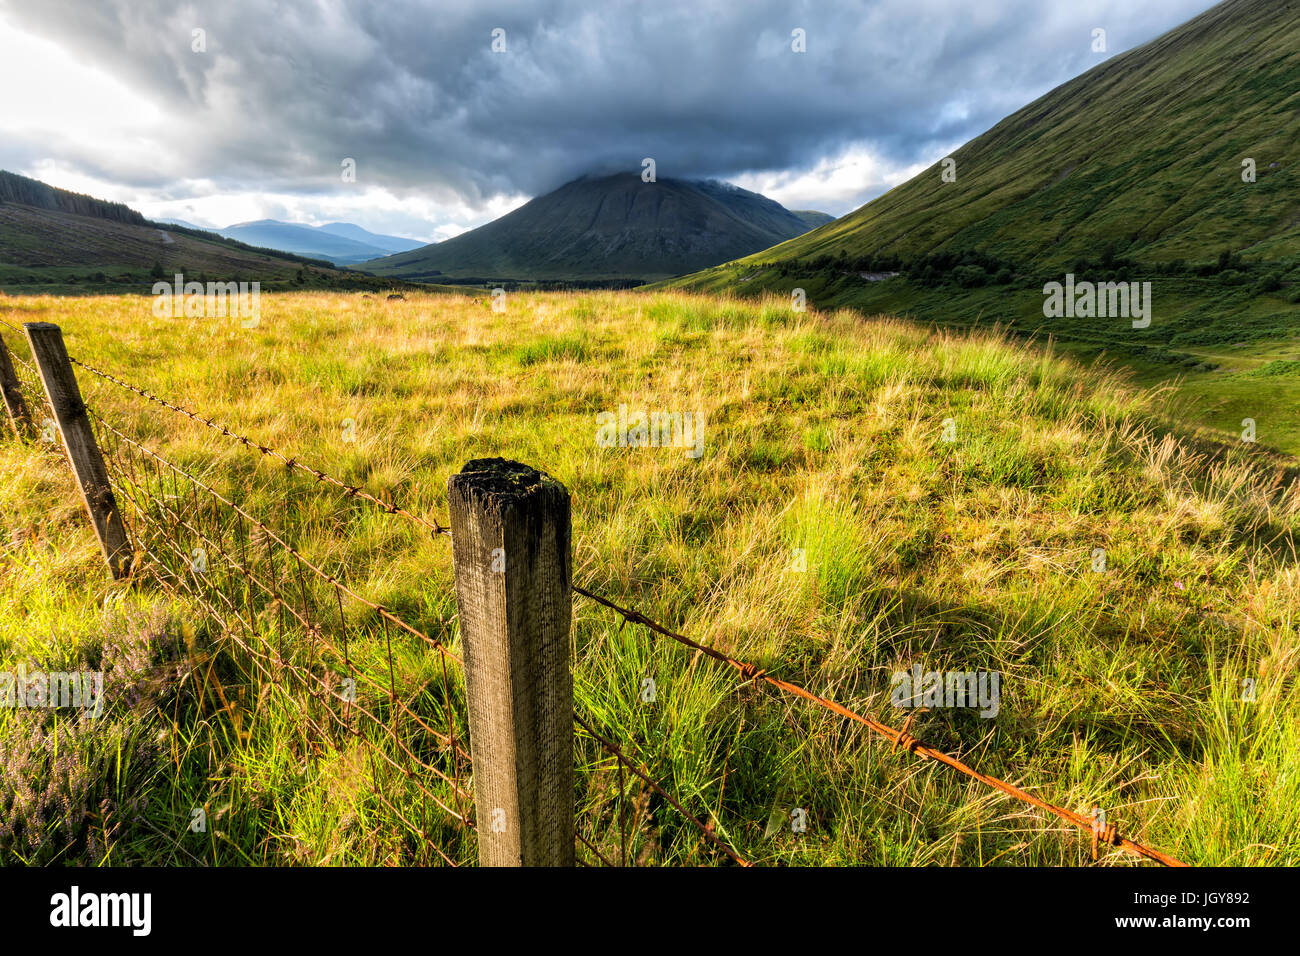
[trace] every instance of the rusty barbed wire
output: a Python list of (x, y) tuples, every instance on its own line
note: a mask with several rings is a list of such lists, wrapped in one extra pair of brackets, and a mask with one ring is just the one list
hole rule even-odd
[[(442, 644), (410, 627), (379, 605), (360, 597), (332, 576), (305, 559), (293, 546), (284, 541), (267, 526), (198, 478), (139, 443), (108, 423), (92, 409), (87, 409), (92, 417), (106, 430), (118, 439), (136, 447), (143, 454), (157, 461), (183, 477), (218, 501), (254, 524), (268, 542), (273, 541), (337, 590), (377, 610), (386, 622), (390, 620), (432, 644), (444, 654), (460, 663), (460, 659)], [(752, 865), (719, 839), (711, 825), (702, 823), (681, 805), (662, 785), (651, 778), (625, 756), (620, 749), (575, 713), (575, 719), (608, 752), (624, 766), (662, 796), (673, 808), (692, 824), (710, 841), (741, 866)], [(452, 786), (458, 797), (469, 798), (457, 781), (449, 780), (438, 770), (425, 764), (424, 769), (432, 770)], [(473, 822), (466, 815), (456, 812), (430, 796), (448, 814), (473, 826)], [(609, 863), (586, 839), (582, 839), (604, 863)], [(300, 617), (299, 622), (310, 629), (312, 624)], [(459, 750), (460, 755), (468, 762), (470, 756)], [(337, 718), (332, 709), (327, 709), (327, 713)], [(297, 615), (293, 608), (285, 607), (292, 614)], [(236, 613), (235, 618), (242, 624), (243, 620)], [(383, 759), (392, 759), (381, 753)], [(420, 719), (408, 710), (411, 716)], [(455, 747), (454, 738), (450, 743)]]
[[(1125, 837), (1112, 824), (1099, 834), (1092, 819), (1041, 799), (997, 778), (983, 774), (951, 755), (923, 743), (902, 729), (897, 729), (859, 714), (790, 682), (771, 676), (757, 666), (726, 655), (671, 630), (638, 611), (625, 608), (574, 583), (572, 591), (617, 612), (627, 622), (641, 625), (737, 670), (747, 682), (760, 680), (786, 693), (801, 697), (833, 713), (862, 724), (892, 742), (895, 748), (902, 746), (917, 757), (937, 761), (1007, 795), (1050, 813), (1078, 828), (1105, 842), (1170, 867), (1186, 866), (1182, 862), (1171, 856)], [(618, 758), (639, 776), (643, 776), (620, 753)], [(442, 533), (450, 539), (450, 529), (442, 529)], [(408, 517), (415, 517), (406, 512), (393, 511)], [(689, 817), (685, 810), (678, 806), (679, 811)], [(647, 780), (659, 791), (659, 785)]]
[[(159, 518), (151, 513), (146, 503), (139, 500), (138, 489), (147, 486), (147, 481), (139, 478), (133, 466), (129, 466), (134, 479), (126, 485), (110, 473), (110, 480), (117, 491), (133, 501), (136, 507), (136, 516), (151, 527), (162, 531), (163, 544), (171, 549), (180, 561), (188, 563), (191, 556), (177, 546), (172, 534), (167, 534), (177, 526), (186, 528), (212, 548), (214, 557), (220, 557), (230, 569), (250, 582), (257, 584), (273, 598), (274, 608), (282, 612), (286, 612), (300, 624), (305, 632), (316, 635), (321, 634), (322, 628), (304, 617), (304, 612), (296, 608), (287, 600), (283, 591), (268, 585), (252, 571), (248, 563), (232, 555), (220, 541), (214, 541), (210, 535), (181, 518), (177, 509), (170, 508), (165, 501), (166, 495), (151, 495), (164, 508), (169, 510), (173, 528), (169, 529), (162, 525)], [(454, 743), (453, 735), (441, 734), (426, 723), (397, 697), (391, 685), (387, 690), (363, 672), (349, 667), (349, 673), (365, 681), (368, 686), (392, 696), (395, 707), (409, 715), (441, 743), (453, 749), (457, 756), (468, 760), (468, 754)], [(210, 585), (216, 598), (225, 603), (229, 617), (239, 623), (252, 635), (256, 635), (254, 616), (249, 614), (250, 621), (245, 621), (233, 599), (212, 582), (212, 575), (205, 573), (201, 580)], [(304, 679), (310, 691), (323, 699), (322, 694), (312, 689), (319, 679), (294, 664), (282, 651), (270, 659), (275, 667), (286, 669)], [(384, 727), (385, 723), (374, 714), (355, 702), (350, 702), (349, 707), (368, 717), (376, 726)], [(441, 777), (450, 784), (454, 782), (435, 767), (408, 752), (407, 756), (419, 762), (422, 768)], [(150, 570), (168, 569), (162, 557), (153, 552), (157, 566)], [(202, 601), (201, 596), (187, 584), (187, 578), (176, 575), (194, 597)], [(116, 448), (113, 452), (113, 460), (119, 463), (123, 458)], [(225, 622), (226, 614), (212, 613), (216, 619)], [(206, 609), (215, 612), (211, 604), (203, 600)], [(346, 725), (345, 730), (354, 735), (356, 730)], [(450, 713), (449, 701), (445, 709)], [(304, 594), (304, 608), (307, 602)]]
[(312, 562), (296, 548), (287, 542), (263, 522), (195, 476), (182, 469), (105, 422), (101, 422), (120, 439), (139, 448), (142, 453), (176, 472), (241, 517), (255, 526), (282, 549), (308, 568), (318, 577), (354, 600), (377, 612), (380, 617), (449, 656), (458, 663), (462, 663), (461, 659), (442, 643), (406, 623), (389, 609), (358, 594), (347, 585)]
[[(317, 700), (329, 724), (362, 743), (372, 759), (380, 759), (414, 786), (423, 800), (432, 803), (458, 824), (474, 830), (475, 823), (463, 807), (473, 799), (461, 783), (462, 765), (470, 766), (470, 756), (459, 742), (451, 702), (446, 657), (459, 661), (442, 643), (406, 624), (384, 607), (366, 599), (310, 561), (269, 526), (189, 472), (124, 433), (94, 409), (87, 408), (98, 441), (114, 467), (108, 470), (110, 485), (125, 504), (131, 503), (138, 530), (156, 532), (153, 547), (136, 532), (133, 543), (152, 559), (148, 569), (164, 591), (193, 601), (203, 612), (226, 628), (227, 635), (247, 656), (265, 685), (282, 689), (281, 675), (290, 675), (311, 699)], [(398, 625), (440, 652), (443, 680), (443, 712), (449, 726), (446, 734), (434, 728), (398, 694), (391, 664), (390, 622)], [(388, 688), (354, 666), (347, 649), (348, 624), (343, 609), (343, 595), (375, 613), (381, 623), (390, 664)], [(283, 650), (263, 652), (252, 597), (255, 587), (270, 603), (266, 610), (290, 617), (311, 640), (311, 662), (307, 669), (293, 661)], [(355, 698), (340, 698), (330, 690), (329, 669), (318, 675), (311, 670), (321, 650), (342, 659), (346, 673), (392, 703), (392, 725)], [(344, 645), (342, 652), (323, 639), (323, 621), (311, 621), (310, 598), (304, 579), (305, 567), (318, 582), (328, 583), (336, 597)], [(440, 745), (451, 774), (412, 751), (397, 725), (399, 716), (411, 720)], [(205, 563), (209, 550), (215, 565), (191, 581), (190, 575), (173, 572), (165, 555), (154, 549), (160, 546), (184, 567), (192, 558), (179, 544), (181, 531), (204, 547)], [(273, 558), (274, 543), (297, 567), (302, 606), (297, 608), (281, 585)], [(226, 546), (227, 528), (220, 527), (216, 507), (205, 510), (196, 498), (198, 491), (240, 518), (235, 540), (240, 555)], [(451, 865), (457, 865), (423, 828), (395, 809), (374, 780), (370, 784), (378, 799)], [(394, 746), (405, 765), (366, 738), (350, 719), (353, 714), (379, 730)], [(327, 729), (287, 690), (285, 695), (319, 741), (331, 739)], [(270, 582), (255, 570), (247, 554), (250, 543), (265, 548), (276, 580)], [(423, 783), (421, 772), (440, 778), (450, 789), (454, 808)], [(231, 578), (244, 580), (244, 613), (240, 610), (237, 589), (230, 586)], [(189, 500), (178, 486), (177, 477), (189, 482)], [(225, 587), (208, 570), (226, 572)], [(213, 517), (210, 526), (204, 519), (209, 511)], [(255, 540), (245, 522), (258, 533)], [(335, 707), (342, 700), (343, 715)]]
[(616, 612), (628, 623), (638, 624), (737, 670), (747, 683), (762, 681), (779, 690), (805, 699), (828, 711), (861, 724), (900, 747), (923, 759), (934, 760), (1005, 794), (1046, 811), (1082, 830), (1091, 833), (1095, 844), (1098, 839), (1169, 867), (1188, 866), (1174, 857), (1124, 837), (1113, 824), (1099, 829), (1095, 820), (1038, 798), (1011, 784), (973, 769), (962, 761), (924, 743), (903, 729), (896, 729), (813, 693), (800, 686), (771, 675), (765, 670), (702, 644), (671, 630), (638, 611), (625, 608), (580, 586), (572, 585), (575, 592)]
[[(435, 647), (441, 654), (444, 691), (448, 686), (446, 659), (461, 660), (440, 642), (408, 625), (386, 608), (362, 597), (300, 553), (270, 527), (193, 474), (128, 435), (88, 405), (87, 410), (101, 446), (116, 467), (109, 471), (110, 486), (126, 502), (130, 502), (141, 524), (157, 532), (162, 547), (183, 563), (191, 557), (174, 542), (168, 532), (183, 529), (196, 542), (203, 542), (228, 569), (262, 591), (282, 617), (287, 614), (309, 635), (321, 632), (302, 609), (285, 600), (280, 587), (251, 572), (247, 561), (233, 556), (202, 524), (199, 502), (190, 499), (190, 519), (163, 499), (184, 500), (173, 482), (171, 496), (144, 493), (167, 512), (172, 528), (166, 528), (138, 493), (149, 485), (131, 457), (122, 455), (122, 445), (135, 450), (136, 458), (157, 464), (188, 483), (251, 525), (256, 542), (269, 550), (273, 544), (335, 590), (341, 602), (343, 594), (378, 613), (386, 631), (390, 622)], [(241, 435), (208, 418), (70, 356), (73, 363), (101, 379), (202, 424), (247, 447), (380, 507), (386, 513), (398, 515), (450, 539), (450, 529), (436, 521), (432, 522)], [(134, 541), (150, 559), (152, 576), (166, 592), (192, 600), (212, 619), (226, 623), (233, 621), (253, 642), (258, 638), (251, 609), (246, 620), (233, 598), (215, 585), (207, 598), (185, 575), (172, 572), (165, 557), (141, 540)], [(415, 756), (377, 715), (352, 701), (346, 705), (387, 730), (403, 755), (451, 786), (456, 802), (472, 802), (472, 797), (460, 784), (461, 759), (468, 765), (471, 758), (457, 742), (453, 723), (449, 723), (451, 734), (441, 734), (396, 698), (390, 642), (386, 641), (393, 709), (415, 720), (425, 731), (451, 750), (454, 778)], [(310, 696), (326, 704), (323, 712), (352, 736), (361, 736), (325, 699), (328, 692), (313, 685), (312, 675), (280, 652), (266, 659), (254, 644), (231, 631), (228, 635), (253, 663), (266, 683), (279, 687), (277, 672), (294, 675)], [(712, 826), (699, 822), (661, 785), (639, 768), (613, 743), (575, 713), (575, 718), (599, 744), (619, 762), (621, 779), (624, 766), (663, 797), (665, 801), (739, 865), (751, 865), (718, 838)], [(451, 817), (474, 829), (475, 823), (468, 813), (448, 806), (416, 780), (417, 787)], [(291, 694), (286, 695), (314, 734), (325, 739), (328, 732)], [(415, 832), (423, 832), (372, 785), (378, 800)], [(596, 846), (577, 830), (574, 835), (605, 865), (612, 865)], [(370, 751), (410, 778), (411, 770), (398, 765), (386, 752)], [(348, 666), (348, 671), (378, 691), (383, 689), (367, 675)], [(38, 369), (20, 356), (13, 356), (38, 380)], [(434, 844), (435, 851), (452, 866), (457, 864)], [(42, 397), (36, 382), (21, 382)], [(347, 664), (346, 632), (342, 660)]]
[[(391, 622), (431, 646), (441, 654), (459, 663), (461, 659), (442, 643), (408, 624), (387, 608), (359, 595), (345, 584), (309, 560), (296, 548), (286, 542), (268, 526), (216, 491), (200, 479), (123, 433), (92, 409), (87, 409), (90, 416), (105, 432), (135, 448), (143, 455), (157, 462), (169, 470), (252, 524), (263, 535), (267, 548), (273, 542), (285, 553), (293, 557), (299, 566), (308, 568), (317, 578), (334, 588), (339, 595), (343, 595), (376, 612), (384, 622)], [(302, 626), (310, 632), (318, 631), (319, 627), (283, 601), (280, 607), (294, 615)], [(267, 589), (266, 585), (255, 578), (247, 568), (236, 562), (236, 566), (243, 575)], [(268, 589), (268, 594), (278, 600), (281, 594), (273, 589)], [(178, 513), (174, 519), (179, 523), (185, 523)], [(201, 533), (191, 527), (196, 534)]]
[[(33, 407), (39, 407), (47, 413), (47, 419), (52, 413), (47, 396), (40, 382), (39, 372), (35, 365), (8, 347), (4, 341), (0, 338), (0, 348), (4, 348), (13, 362), (18, 363), (14, 368), (14, 373), (19, 389), (28, 405), (28, 414), (32, 415)], [(0, 322), (17, 332), (26, 340), (22, 329), (17, 329), (1, 318)], [(33, 417), (31, 425), (39, 433), (41, 425)]]

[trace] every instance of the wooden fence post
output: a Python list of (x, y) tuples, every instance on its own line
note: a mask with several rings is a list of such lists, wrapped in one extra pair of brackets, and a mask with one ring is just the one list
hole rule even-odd
[(128, 573), (132, 562), (132, 549), (116, 501), (109, 484), (103, 459), (92, 430), (87, 412), (58, 326), (50, 323), (25, 323), (24, 328), (46, 393), (82, 496), (105, 558), (114, 577), (120, 579)]
[(560, 483), (526, 465), (498, 458), (473, 460), (447, 481), (456, 588), (464, 653), (480, 864), (486, 866), (574, 866), (573, 700), (570, 643), (571, 605), (571, 534), (569, 493)]
[(20, 439), (34, 436), (35, 429), (22, 394), (21, 388), (7, 346), (0, 335), (0, 388), (6, 408), (8, 418), (15, 433)]

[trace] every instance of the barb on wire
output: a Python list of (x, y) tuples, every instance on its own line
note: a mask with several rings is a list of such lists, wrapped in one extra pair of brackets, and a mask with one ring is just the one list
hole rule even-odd
[(334, 576), (312, 562), (296, 548), (260, 520), (195, 476), (177, 466), (110, 425), (92, 411), (91, 416), (99, 419), (101, 424), (123, 441), (137, 447), (141, 453), (171, 469), (242, 518), (254, 525), (271, 540), (326, 583), (339, 589), (343, 594), (378, 613), (380, 617), (426, 643), (460, 663), (460, 658), (439, 641), (416, 629), (398, 617), (389, 609), (360, 595)]

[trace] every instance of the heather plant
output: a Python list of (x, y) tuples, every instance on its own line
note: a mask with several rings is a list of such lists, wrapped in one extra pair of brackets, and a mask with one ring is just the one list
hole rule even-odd
[[(164, 765), (170, 713), (181, 702), (188, 665), (182, 655), (183, 646), (165, 610), (160, 605), (147, 612), (105, 612), (90, 631), (54, 647), (55, 658), (28, 662), (28, 669), (102, 671), (104, 710), (17, 707), (0, 710), (0, 863), (58, 863), (87, 865), (101, 862), (107, 843), (140, 819), (125, 809), (140, 806), (134, 797)], [(30, 647), (13, 652), (1, 666), (10, 668)]]

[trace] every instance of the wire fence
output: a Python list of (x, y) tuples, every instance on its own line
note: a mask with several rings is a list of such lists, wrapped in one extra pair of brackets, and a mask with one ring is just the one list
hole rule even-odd
[[(446, 645), (381, 604), (367, 599), (288, 540), (290, 528), (277, 530), (199, 476), (151, 448), (87, 403), (87, 411), (106, 461), (113, 493), (129, 512), (137, 574), (154, 580), (167, 594), (189, 601), (219, 628), (218, 647), (257, 675), (263, 689), (283, 695), (311, 733), (312, 748), (355, 740), (368, 749), (376, 799), (449, 865), (462, 863), (439, 843), (452, 831), (476, 830), (461, 661)], [(1121, 834), (1114, 824), (1050, 803), (927, 744), (909, 733), (911, 717), (897, 729), (677, 632), (642, 613), (574, 583), (573, 592), (654, 635), (735, 671), (741, 684), (766, 687), (862, 726), (918, 759), (938, 762), (996, 791), (1055, 816), (1090, 835), (1093, 860), (1103, 846), (1116, 847), (1169, 867), (1187, 864)], [(637, 759), (575, 709), (579, 745), (593, 745), (617, 771), (617, 791), (598, 818), (579, 822), (576, 832), (579, 865), (629, 865), (629, 842), (648, 788), (723, 861), (751, 865), (718, 831), (718, 822), (707, 807), (693, 813)], [(285, 472), (303, 474), (448, 541), (452, 530), (441, 521), (409, 511), (111, 373), (70, 357), (71, 363), (98, 380), (201, 425), (249, 451), (281, 463)], [(53, 442), (53, 415), (34, 364), (14, 353), (18, 381), (44, 441)], [(436, 653), (438, 665), (432, 674), (401, 675), (394, 662), (393, 638)], [(419, 821), (397, 809), (385, 780), (412, 786), (421, 810)]]
[[(476, 832), (462, 662), (445, 644), (381, 604), (371, 601), (293, 543), (289, 529), (274, 527), (230, 493), (144, 442), (87, 398), (86, 411), (105, 462), (113, 494), (126, 515), (135, 557), (133, 575), (151, 580), (166, 593), (188, 602), (215, 625), (216, 650), (256, 677), (259, 688), (284, 698), (308, 732), (304, 742), (314, 751), (349, 740), (365, 747), (372, 764), (373, 794), (408, 830), (451, 866), (460, 862), (439, 843), (449, 825)], [(280, 462), (286, 474), (298, 473), (448, 540), (451, 531), (442, 523), (400, 507), (246, 437), (225, 426), (70, 356), (71, 363), (95, 378), (199, 424), (247, 450)], [(575, 711), (581, 735), (618, 766), (620, 783), (607, 815), (617, 819), (625, 832), (617, 855), (624, 866), (636, 858), (628, 853), (629, 803), (638, 804), (638, 791), (623, 785), (629, 777), (651, 789), (720, 853), (737, 862), (746, 862), (622, 749)], [(39, 440), (57, 450), (55, 419), (35, 364), (11, 349), (20, 388), (38, 426)], [(582, 864), (611, 865), (611, 845), (597, 818), (576, 833)], [(394, 639), (420, 645), (437, 655), (436, 673), (403, 674), (396, 661), (417, 655), (394, 655)], [(398, 808), (392, 783), (412, 787), (424, 813), (416, 820)], [(291, 487), (285, 484), (280, 512), (289, 515)], [(471, 856), (472, 843), (461, 843), (461, 860)], [(443, 820), (430, 820), (428, 808), (436, 808)]]

